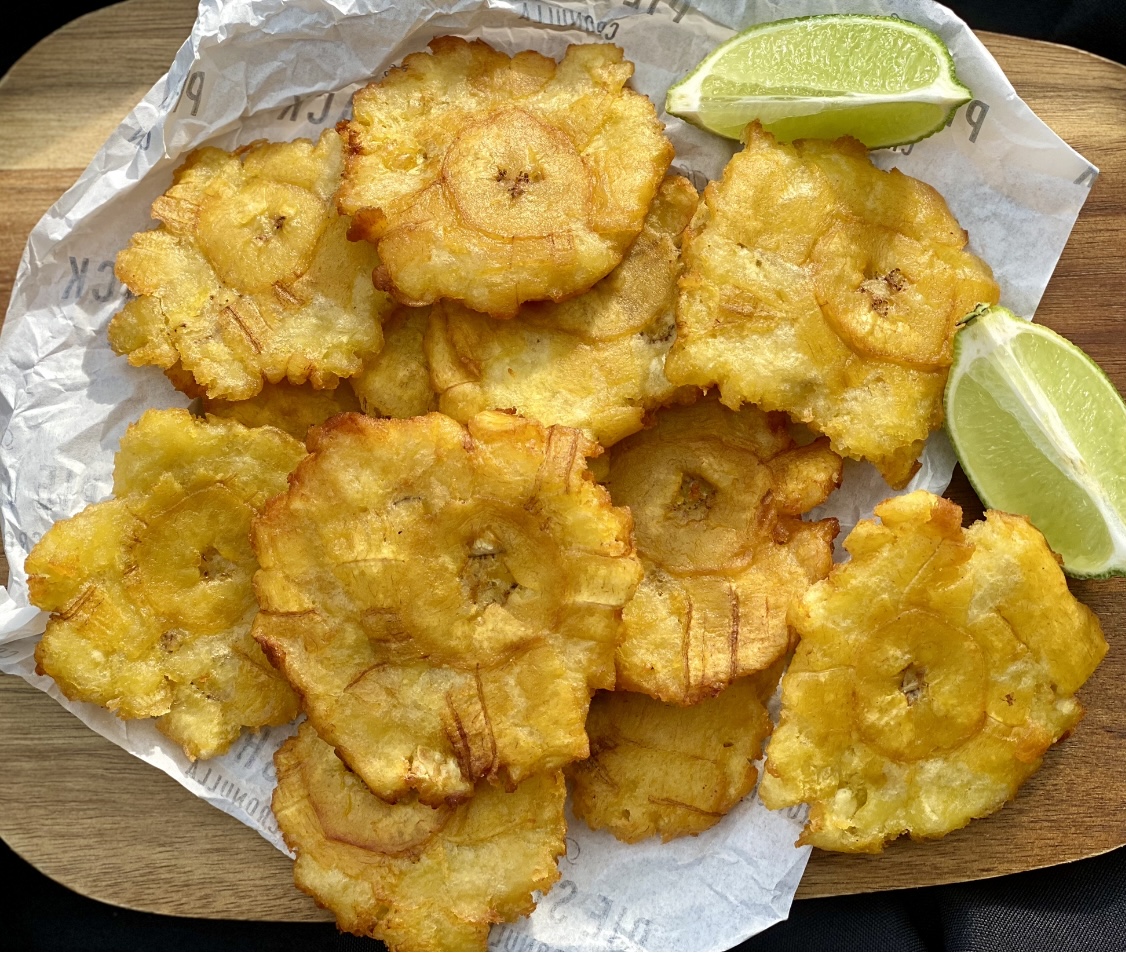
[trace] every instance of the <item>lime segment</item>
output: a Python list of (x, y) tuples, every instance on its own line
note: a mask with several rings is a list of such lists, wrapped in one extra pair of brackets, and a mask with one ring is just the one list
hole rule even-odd
[(747, 124), (755, 119), (780, 139), (830, 138), (851, 134), (871, 149), (917, 141), (946, 126), (955, 109), (970, 99), (971, 92), (957, 80), (951, 55), (939, 36), (919, 25), (894, 18), (857, 15), (827, 15), (782, 20), (754, 26), (718, 46), (688, 77), (668, 89), (665, 111), (729, 138), (740, 138)]
[(1126, 405), (1104, 373), (1083, 351), (1047, 328), (1020, 319), (1002, 307), (991, 307), (975, 312), (955, 336), (954, 359), (945, 394), (947, 429), (964, 470), (986, 507), (1028, 516), (1063, 560), (1067, 573), (1081, 577), (1126, 574)]

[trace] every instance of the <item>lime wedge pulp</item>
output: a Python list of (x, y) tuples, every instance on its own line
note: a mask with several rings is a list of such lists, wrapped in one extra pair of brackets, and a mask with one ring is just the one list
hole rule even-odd
[(1126, 575), (1126, 404), (1101, 369), (1083, 351), (1048, 328), (1018, 318), (1003, 307), (983, 307), (973, 312), (955, 336), (954, 359), (945, 392), (946, 426), (963, 469), (986, 507), (1027, 515), (1064, 561), (1064, 570), (1076, 577)]
[(871, 149), (910, 143), (929, 136), (947, 125), (955, 110), (971, 98), (971, 91), (957, 80), (952, 56), (940, 37), (922, 26), (892, 17), (835, 14), (781, 20), (753, 26), (720, 45), (685, 78), (668, 90), (665, 111), (730, 139), (740, 139), (747, 124), (756, 119), (779, 139), (854, 137)]

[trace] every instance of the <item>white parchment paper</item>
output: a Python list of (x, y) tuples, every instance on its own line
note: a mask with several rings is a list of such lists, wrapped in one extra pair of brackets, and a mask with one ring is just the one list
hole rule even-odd
[[(633, 85), (662, 106), (666, 89), (737, 28), (782, 17), (832, 12), (892, 13), (938, 31), (952, 50), (960, 77), (975, 93), (943, 132), (916, 145), (874, 155), (881, 167), (895, 166), (938, 187), (971, 237), (971, 248), (993, 266), (1006, 306), (1031, 317), (1098, 171), (1055, 136), (1016, 95), (995, 62), (967, 28), (943, 6), (919, 0), (573, 0), (201, 0), (197, 23), (169, 70), (108, 140), (83, 175), (35, 227), (22, 259), (0, 341), (0, 516), (11, 573), (8, 595), (0, 591), (0, 667), (47, 691), (94, 729), (283, 846), (268, 805), (274, 781), (271, 754), (292, 728), (248, 734), (224, 757), (193, 765), (148, 722), (122, 722), (98, 707), (65, 701), (49, 679), (35, 676), (32, 653), (46, 617), (27, 605), (25, 555), (51, 524), (110, 494), (113, 456), (125, 427), (149, 407), (185, 405), (157, 369), (133, 369), (107, 347), (105, 327), (126, 296), (113, 274), (113, 259), (133, 233), (152, 226), (148, 210), (188, 151), (206, 142), (228, 148), (259, 138), (313, 137), (348, 114), (351, 93), (439, 34), (479, 37), (508, 52), (531, 48), (558, 58), (570, 42), (610, 41), (619, 44), (637, 67)], [(717, 826), (699, 837), (627, 846), (572, 822), (560, 881), (528, 920), (494, 929), (491, 943), (498, 949), (723, 949), (785, 917), (809, 853), (792, 847), (802, 823), (801, 812), (769, 813), (753, 795)], [(700, 187), (720, 173), (734, 145), (665, 116), (678, 155), (674, 165)], [(891, 491), (870, 466), (848, 462), (843, 486), (816, 515), (838, 515), (844, 533)], [(943, 491), (955, 460), (943, 435), (934, 435), (912, 486)]]

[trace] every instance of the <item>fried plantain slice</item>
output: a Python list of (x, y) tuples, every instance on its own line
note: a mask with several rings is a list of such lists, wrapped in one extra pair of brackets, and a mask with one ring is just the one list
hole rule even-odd
[(364, 357), (378, 352), (382, 343), (380, 321), (391, 301), (367, 279), (379, 261), (371, 246), (347, 241), (348, 220), (336, 213), (333, 202), (343, 163), (340, 139), (329, 129), (315, 145), (306, 139), (287, 143), (256, 142), (230, 153), (214, 148), (196, 149), (175, 172), (173, 186), (153, 204), (153, 216), (162, 223), (157, 229), (136, 234), (117, 258), (115, 273), (135, 296), (109, 324), (109, 342), (134, 365), (154, 364), (170, 371), (176, 387), (216, 398), (239, 400), (255, 396), (267, 382), (311, 383), (316, 388), (334, 388), (339, 380), (359, 372)]
[(202, 409), (208, 414), (236, 421), (248, 427), (274, 426), (303, 442), (309, 427), (322, 423), (335, 414), (359, 411), (360, 405), (352, 389), (343, 385), (330, 390), (316, 390), (308, 382), (297, 386), (284, 381), (274, 384), (267, 383), (257, 395), (246, 400), (231, 401), (201, 397)]
[(367, 359), (361, 372), (349, 380), (364, 412), (373, 416), (404, 418), (423, 415), (438, 408), (438, 399), (431, 381), (430, 365), (423, 344), (431, 309), (398, 307), (383, 324), (384, 346), (379, 353)]
[(634, 70), (618, 47), (605, 44), (570, 45), (560, 63), (529, 50), (510, 57), (483, 43), (447, 36), (430, 41), (430, 53), (413, 53), (382, 80), (354, 94), (353, 119), (338, 126), (347, 143), (344, 179), (337, 201), (341, 212), (356, 217), (352, 235), (378, 244), (381, 263), (376, 282), (404, 304), (423, 305), (447, 297), (498, 318), (512, 317), (524, 301), (565, 298), (586, 290), (615, 267), (642, 227), (644, 216), (674, 154), (649, 99), (625, 87)]
[(769, 808), (808, 803), (812, 808), (801, 842), (832, 850), (878, 853), (885, 843), (907, 832), (915, 839), (938, 838), (1002, 807), (1041, 763), (1046, 750), (1079, 722), (1083, 710), (1074, 696), (1108, 650), (1096, 616), (1070, 594), (1057, 559), (1026, 518), (990, 511), (984, 520), (963, 531), (959, 506), (921, 490), (880, 504), (874, 512), (883, 522), (861, 521), (844, 543), (853, 558), (811, 589), (790, 615), (802, 638), (782, 685), (782, 717), (769, 746), (760, 795)]
[(765, 705), (777, 684), (783, 666), (779, 662), (763, 673), (735, 680), (718, 695), (687, 707), (664, 704), (645, 695), (628, 692), (598, 692), (592, 701), (587, 726), (592, 756), (565, 769), (572, 786), (573, 813), (595, 830), (604, 829), (629, 844), (658, 834), (665, 842), (677, 837), (697, 834), (712, 827), (752, 790), (758, 775), (754, 766), (772, 726)]
[(217, 418), (202, 420), (183, 410), (150, 410), (126, 432), (115, 461), (115, 499), (93, 504), (73, 517), (54, 524), (25, 561), (32, 603), (53, 614), (36, 652), (39, 673), (50, 675), (68, 698), (103, 705), (125, 719), (157, 717), (156, 726), (195, 759), (224, 753), (245, 727), (283, 724), (297, 715), (297, 699), (251, 638), (250, 625), (257, 608), (251, 583), (257, 564), (249, 542), (250, 519), (266, 500), (286, 487), (286, 477), (305, 453), (300, 443), (274, 428), (251, 429)]
[(425, 341), (432, 377), (440, 393), (439, 409), (462, 422), (484, 409), (509, 409), (540, 422), (580, 428), (605, 447), (640, 429), (645, 411), (672, 401), (678, 392), (663, 374), (664, 360), (675, 336), (676, 282), (680, 272), (679, 238), (695, 211), (698, 196), (690, 183), (682, 177), (667, 177), (652, 204), (643, 229), (619, 266), (589, 291), (561, 303), (539, 302), (524, 304), (514, 320), (500, 322), (453, 303), (436, 304)]
[(301, 694), (309, 720), (376, 795), (392, 802), (415, 790), (426, 804), (467, 798), (480, 778), (511, 784), (588, 755), (585, 721), (591, 693), (614, 684), (613, 658), (621, 611), (642, 574), (633, 552), (629, 513), (611, 506), (609, 496), (586, 472), (585, 458), (599, 449), (575, 430), (541, 425), (499, 412), (485, 412), (462, 427), (441, 413), (395, 421), (343, 414), (309, 433), (309, 455), (292, 478), (288, 493), (272, 501), (254, 527), (253, 543), (262, 567), (254, 581), (261, 608), (255, 627), (256, 638)]
[(872, 166), (862, 145), (850, 139), (780, 144), (755, 124), (748, 127), (746, 148), (729, 162), (721, 182), (710, 184), (684, 243), (685, 270), (678, 307), (678, 335), (665, 369), (673, 383), (719, 387), (724, 403), (736, 408), (744, 401), (787, 413), (830, 437), (833, 449), (845, 457), (870, 460), (893, 487), (903, 487), (915, 471), (927, 435), (942, 423), (942, 400), (956, 322), (981, 301), (996, 303), (999, 293), (988, 266), (963, 249), (967, 239), (936, 190), (897, 171), (883, 172)]
[(787, 619), (788, 603), (829, 572), (837, 521), (803, 522), (799, 516), (825, 500), (840, 481), (842, 462), (822, 438), (804, 447), (794, 446), (784, 414), (767, 414), (751, 406), (735, 413), (709, 397), (693, 405), (658, 411), (654, 428), (629, 437), (611, 451), (607, 482), (614, 504), (628, 506), (634, 516), (637, 547), (646, 573), (634, 597), (626, 607), (617, 658), (618, 687), (684, 706), (716, 694), (734, 679), (765, 669), (788, 651), (792, 641)]
[(565, 852), (564, 783), (560, 773), (532, 776), (507, 793), (484, 783), (472, 799), (456, 808), (431, 808), (411, 799), (392, 805), (375, 797), (307, 723), (274, 754), (278, 780), (272, 806), (287, 845), (296, 853), (295, 878), (296, 886), (335, 914), (341, 930), (382, 940), (392, 950), (486, 950), (490, 925), (530, 914), (535, 906), (534, 891), (546, 891), (560, 878), (556, 859)]

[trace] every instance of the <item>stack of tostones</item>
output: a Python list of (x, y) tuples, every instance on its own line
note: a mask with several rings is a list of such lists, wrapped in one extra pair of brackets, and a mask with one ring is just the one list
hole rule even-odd
[(844, 456), (871, 461), (893, 487), (903, 487), (915, 471), (927, 435), (942, 423), (942, 402), (956, 323), (980, 302), (997, 303), (998, 289), (987, 266), (964, 249), (967, 238), (936, 190), (895, 170), (883, 173), (870, 163), (865, 148), (855, 141), (778, 143), (756, 125), (748, 126), (746, 148), (729, 162), (720, 183), (711, 183), (685, 241), (677, 338), (665, 370), (673, 383), (719, 387), (724, 403), (735, 408), (747, 401), (768, 410), (781, 410), (831, 438), (833, 449)]
[(153, 204), (153, 214), (162, 224), (155, 230), (137, 234), (117, 258), (116, 274), (135, 296), (109, 325), (109, 343), (135, 365), (154, 364), (171, 372), (171, 380), (188, 393), (235, 400), (253, 397), (267, 381), (311, 382), (315, 388), (329, 388), (359, 371), (364, 358), (378, 351), (382, 342), (380, 320), (390, 300), (372, 286), (370, 276), (379, 261), (370, 246), (347, 241), (348, 220), (335, 212), (333, 201), (343, 167), (340, 137), (328, 130), (315, 145), (306, 139), (283, 144), (258, 142), (230, 153), (214, 148), (196, 149), (176, 172), (173, 186)]
[(297, 715), (297, 699), (250, 636), (251, 623), (257, 609), (251, 583), (257, 564), (249, 542), (250, 521), (269, 498), (284, 489), (287, 476), (304, 454), (301, 444), (274, 428), (249, 429), (214, 417), (204, 422), (182, 410), (153, 411), (128, 429), (115, 462), (114, 499), (89, 506), (74, 517), (56, 523), (32, 551), (26, 562), (32, 603), (53, 614), (36, 652), (39, 673), (51, 675), (68, 698), (100, 704), (127, 719), (158, 717), (157, 727), (195, 759), (223, 753), (246, 727), (283, 724)]
[(800, 516), (824, 501), (840, 480), (842, 463), (823, 438), (803, 447), (794, 446), (785, 417), (749, 407), (735, 413), (710, 398), (690, 406), (665, 409), (657, 415), (655, 426), (622, 442), (611, 451), (607, 484), (615, 505), (628, 507), (633, 514), (638, 552), (646, 573), (639, 589), (625, 609), (623, 631), (617, 654), (618, 687), (683, 706), (716, 694), (736, 678), (763, 670), (785, 655), (792, 644), (787, 618), (789, 603), (830, 571), (837, 521), (802, 522)]
[(459, 806), (429, 807), (413, 799), (391, 805), (373, 796), (307, 722), (275, 755), (278, 780), (272, 806), (287, 843), (297, 856), (295, 870), (296, 885), (334, 913), (341, 929), (381, 939), (392, 950), (486, 950), (490, 925), (527, 915), (534, 907), (533, 891), (546, 891), (559, 877), (556, 859), (565, 852), (564, 783), (559, 772), (528, 778), (508, 792), (483, 783), (470, 800)]
[(352, 389), (343, 385), (333, 389), (316, 390), (308, 382), (297, 386), (284, 381), (274, 384), (266, 383), (258, 394), (246, 400), (232, 401), (201, 397), (202, 410), (208, 414), (236, 421), (248, 427), (274, 426), (303, 442), (309, 428), (320, 423), (339, 413), (358, 411), (360, 405)]
[[(886, 501), (847, 538), (852, 561), (832, 569), (837, 520), (803, 521), (841, 482), (843, 456), (870, 461), (893, 487), (908, 483), (929, 433), (938, 426), (957, 321), (999, 290), (937, 191), (896, 171), (880, 172), (855, 141), (778, 143), (757, 125), (702, 201), (686, 178), (666, 175), (673, 155), (652, 102), (627, 87), (634, 66), (611, 44), (570, 45), (560, 62), (528, 50), (510, 57), (481, 42), (442, 36), (354, 96), (353, 117), (319, 139), (192, 151), (152, 210), (159, 228), (133, 236), (115, 271), (134, 296), (110, 322), (109, 342), (134, 365), (155, 364), (209, 416), (151, 410), (127, 432), (115, 461), (115, 496), (53, 526), (26, 560), (33, 603), (54, 613), (35, 657), (70, 699), (96, 702), (127, 718), (149, 717), (193, 759), (223, 753), (245, 728), (286, 723), (302, 708), (309, 719), (276, 754), (275, 816), (296, 858), (296, 884), (336, 914), (340, 927), (402, 949), (485, 949), (490, 925), (525, 915), (559, 877), (566, 771), (578, 818), (627, 842), (707, 831), (752, 791), (770, 719), (765, 708), (799, 637), (760, 789), (768, 807), (812, 806), (802, 842), (829, 849), (875, 852), (896, 836), (937, 837), (1001, 807), (1083, 713), (1074, 696), (1107, 651), (1096, 617), (1070, 595), (1054, 555), (1028, 521), (996, 512), (964, 531), (958, 506), (922, 492)], [(799, 445), (794, 421), (823, 435)]]
[(589, 476), (584, 460), (599, 449), (574, 429), (550, 428), (503, 413), (486, 412), (462, 427), (440, 413), (397, 421), (342, 414), (309, 434), (310, 455), (293, 474), (288, 492), (271, 502), (254, 526), (253, 543), (262, 568), (254, 581), (261, 608), (254, 635), (301, 695), (311, 723), (377, 796), (394, 803), (414, 790), (423, 802), (435, 805), (467, 799), (482, 778), (512, 785), (588, 755), (585, 717), (593, 690), (612, 687), (620, 612), (642, 574), (633, 552), (630, 519)]
[(920, 490), (879, 504), (875, 512), (883, 522), (861, 521), (844, 543), (853, 558), (809, 591), (790, 616), (802, 639), (782, 686), (782, 717), (768, 748), (766, 772), (759, 790), (766, 806), (776, 809), (805, 802), (812, 806), (802, 842), (829, 849), (874, 852), (905, 832), (917, 839), (937, 838), (1001, 807), (1039, 766), (1046, 750), (1079, 722), (1083, 711), (1074, 696), (1108, 650), (1096, 616), (1070, 594), (1058, 562), (1041, 535), (1025, 518), (996, 512), (963, 531), (959, 506)]
[(377, 283), (404, 304), (423, 305), (448, 297), (494, 317), (512, 317), (524, 301), (565, 298), (586, 290), (613, 269), (642, 228), (646, 213), (674, 154), (649, 99), (625, 87), (634, 70), (617, 46), (590, 44), (569, 47), (560, 63), (529, 50), (510, 57), (481, 42), (441, 36), (430, 43), (431, 52), (411, 54), (383, 80), (357, 92), (353, 100), (354, 119), (339, 126), (347, 141), (344, 180), (337, 199), (341, 212), (355, 217), (352, 234), (377, 244), (381, 263)]
[(594, 829), (606, 829), (629, 844), (657, 834), (664, 840), (700, 833), (715, 825), (753, 789), (757, 776), (755, 765), (772, 725), (765, 706), (777, 685), (781, 663), (758, 675), (735, 680), (717, 696), (686, 708), (665, 704), (644, 695), (627, 692), (599, 692), (592, 702), (587, 724), (591, 750), (590, 758), (565, 769), (572, 783), (574, 814)]
[(349, 381), (364, 412), (372, 416), (403, 418), (422, 415), (437, 409), (438, 400), (431, 383), (430, 367), (423, 345), (431, 309), (397, 307), (383, 325), (384, 345), (380, 352), (366, 360), (360, 373)]
[(668, 177), (649, 208), (643, 230), (618, 267), (589, 291), (561, 303), (541, 302), (525, 304), (513, 320), (500, 322), (451, 302), (435, 306), (426, 338), (426, 349), (441, 411), (463, 422), (484, 409), (507, 409), (542, 422), (582, 429), (605, 447), (640, 429), (645, 411), (670, 402), (677, 392), (664, 375), (664, 362), (675, 336), (676, 281), (680, 273), (679, 239), (697, 207), (697, 192), (685, 178)]

